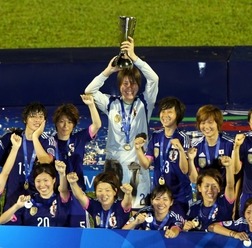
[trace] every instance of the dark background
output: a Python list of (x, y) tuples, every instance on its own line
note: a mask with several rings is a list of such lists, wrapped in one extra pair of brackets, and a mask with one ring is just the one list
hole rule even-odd
[[(135, 49), (137, 54), (148, 63), (156, 72), (160, 77), (158, 99), (170, 95), (180, 98), (186, 105), (192, 115), (198, 107), (202, 105), (211, 103), (217, 105), (223, 109), (242, 110), (247, 110), (252, 104), (251, 92), (252, 72), (252, 47), (140, 47)], [(62, 48), (58, 49), (8, 49), (0, 50), (0, 107), (15, 106), (23, 106), (32, 101), (40, 101), (47, 106), (53, 106), (58, 105), (64, 102), (71, 102), (77, 105), (83, 104), (80, 97), (88, 83), (105, 68), (112, 57), (118, 54), (118, 48)], [(117, 87), (115, 75), (113, 75), (106, 82), (101, 90), (104, 92), (117, 94)], [(205, 62), (206, 66), (202, 73), (200, 73), (198, 62)]]

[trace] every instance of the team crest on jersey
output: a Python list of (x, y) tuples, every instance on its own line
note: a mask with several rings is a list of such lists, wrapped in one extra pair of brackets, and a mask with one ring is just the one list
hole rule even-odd
[(69, 144), (69, 148), (68, 155), (69, 157), (73, 154), (75, 150), (74, 143), (70, 143), (72, 144)]
[(159, 155), (159, 148), (155, 147), (154, 150), (154, 156), (156, 159)]
[(117, 113), (114, 117), (114, 122), (117, 123), (121, 122), (121, 118), (122, 119), (120, 115), (118, 114)]
[(109, 219), (109, 225), (112, 227), (116, 227), (117, 223), (116, 217), (113, 215), (116, 213), (112, 213)]
[(55, 150), (52, 148), (48, 148), (47, 151), (47, 153), (53, 155), (51, 156), (55, 157)]
[(206, 162), (206, 158), (204, 157), (199, 157), (198, 162), (199, 166), (202, 168), (204, 168), (205, 167), (207, 163)]
[(248, 156), (248, 160), (249, 164), (252, 164), (252, 154), (249, 153)]
[(52, 203), (52, 205), (50, 207), (50, 214), (53, 216), (51, 217), (55, 217), (57, 209), (57, 200), (55, 199)]
[(214, 211), (211, 217), (213, 221), (214, 220), (215, 220), (218, 213), (218, 208), (217, 206), (214, 210)]
[(33, 206), (32, 208), (31, 206), (30, 213), (31, 216), (37, 215), (36, 214), (38, 210), (38, 208)]
[(178, 151), (174, 149), (173, 149), (169, 151), (169, 159), (172, 161), (176, 161), (178, 157)]
[(100, 226), (101, 222), (101, 219), (99, 215), (95, 215), (97, 216), (95, 217), (97, 226)]
[(223, 221), (223, 225), (227, 227), (231, 226), (232, 225), (232, 221)]

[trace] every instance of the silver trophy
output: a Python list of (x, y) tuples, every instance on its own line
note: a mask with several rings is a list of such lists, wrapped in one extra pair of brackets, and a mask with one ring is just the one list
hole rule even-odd
[[(136, 18), (134, 17), (120, 16), (119, 18), (120, 38), (120, 44), (128, 39), (128, 36), (133, 37), (136, 24)], [(116, 66), (122, 69), (128, 68), (132, 68), (133, 67), (133, 63), (131, 59), (128, 56), (126, 51), (121, 50), (119, 54), (115, 59), (112, 64), (114, 66)]]

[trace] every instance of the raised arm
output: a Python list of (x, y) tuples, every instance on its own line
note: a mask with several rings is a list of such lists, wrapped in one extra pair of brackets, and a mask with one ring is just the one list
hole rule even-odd
[(92, 95), (83, 95), (85, 94), (81, 95), (82, 101), (88, 106), (91, 116), (92, 122), (91, 127), (90, 125), (92, 135), (95, 136), (100, 128), (102, 124), (101, 121), (100, 116), (95, 105), (94, 100)]
[(221, 163), (226, 169), (226, 181), (225, 194), (228, 198), (230, 200), (235, 200), (235, 185), (234, 176), (233, 159), (232, 159), (228, 156), (222, 156), (221, 158), (220, 156)]
[(28, 196), (20, 195), (16, 203), (2, 214), (0, 217), (0, 224), (4, 224), (6, 223), (12, 219), (14, 214), (21, 208), (24, 207), (25, 203), (25, 202), (30, 200), (30, 196)]
[(85, 92), (85, 94), (95, 94), (99, 91), (100, 87), (102, 87), (106, 79), (113, 73), (119, 71), (119, 68), (112, 66), (112, 64), (116, 56), (112, 58), (107, 66), (102, 72), (102, 73), (95, 77), (90, 84), (86, 87)]
[(171, 142), (172, 145), (178, 150), (179, 154), (179, 166), (182, 172), (182, 173), (187, 174), (189, 170), (189, 167), (186, 155), (184, 149), (179, 140), (180, 139), (172, 139)]
[(154, 71), (146, 62), (142, 60), (135, 54), (134, 47), (135, 47), (134, 43), (134, 39), (130, 37), (128, 37), (128, 40), (123, 42), (121, 48), (123, 50), (127, 50), (127, 52), (128, 56), (132, 59), (134, 63), (143, 74), (147, 81), (146, 89), (150, 95), (155, 99), (153, 99), (155, 102), (158, 91), (158, 86), (159, 78), (157, 74)]
[(126, 183), (124, 184), (120, 187), (121, 189), (124, 194), (124, 196), (122, 202), (122, 206), (124, 210), (130, 210), (132, 206), (132, 191), (133, 189), (131, 185)]
[(197, 152), (197, 148), (192, 147), (194, 148), (189, 148), (187, 152), (188, 160), (188, 165), (189, 173), (188, 173), (190, 181), (192, 182), (190, 183), (195, 183), (197, 182), (198, 172), (195, 166), (194, 160), (196, 156)]
[(12, 147), (10, 152), (4, 165), (1, 173), (0, 174), (0, 193), (3, 192), (4, 189), (9, 175), (15, 162), (18, 151), (22, 143), (22, 138), (14, 133), (11, 136)]
[(113, 60), (114, 62), (115, 57), (111, 59), (108, 65), (103, 71), (102, 73), (101, 73), (93, 79), (91, 83), (89, 83), (84, 92), (86, 93), (84, 94), (92, 94), (93, 98), (94, 96), (95, 103), (98, 108), (99, 109), (105, 113), (107, 112), (107, 106), (109, 102), (109, 99), (110, 95), (106, 94), (101, 92), (100, 89), (111, 74), (118, 71), (119, 70), (117, 67), (113, 67), (112, 64)]
[(58, 189), (60, 193), (61, 198), (65, 201), (68, 201), (69, 197), (68, 185), (66, 177), (66, 165), (63, 161), (55, 160), (55, 167), (58, 172), (59, 176), (59, 185)]
[(145, 86), (144, 97), (146, 101), (150, 104), (154, 106), (154, 104), (156, 101), (158, 90), (159, 77), (158, 76), (153, 69), (149, 66), (147, 62), (144, 61), (137, 56), (134, 51), (134, 42), (133, 38), (129, 37), (128, 36), (128, 41), (124, 41), (122, 44), (121, 49), (126, 50), (129, 57), (133, 60), (134, 64), (143, 74), (147, 81)]
[(67, 179), (70, 185), (72, 191), (77, 200), (79, 201), (83, 208), (84, 207), (86, 210), (89, 201), (88, 197), (86, 195), (79, 186), (77, 182), (78, 181), (78, 177), (76, 173), (74, 172), (70, 172), (72, 173), (67, 174)]
[(53, 157), (52, 155), (47, 153), (41, 144), (39, 140), (40, 135), (43, 133), (45, 126), (46, 121), (44, 121), (40, 126), (32, 135), (32, 139), (34, 147), (35, 152), (39, 162), (47, 163), (51, 163), (53, 161)]
[(244, 134), (236, 134), (234, 144), (232, 158), (233, 156), (234, 166), (234, 174), (237, 174), (241, 169), (240, 152), (240, 148), (243, 142), (244, 142), (245, 136)]
[(152, 161), (147, 157), (145, 156), (144, 152), (143, 147), (146, 141), (147, 140), (142, 137), (138, 137), (136, 138), (135, 138), (134, 142), (136, 153), (139, 161), (140, 167), (141, 165), (144, 169), (148, 169)]

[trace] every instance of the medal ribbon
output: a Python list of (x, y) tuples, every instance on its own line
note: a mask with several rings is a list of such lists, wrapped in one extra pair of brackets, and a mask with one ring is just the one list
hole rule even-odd
[[(212, 214), (213, 214), (216, 208), (218, 208), (216, 203), (214, 203), (214, 205), (212, 207), (208, 216), (208, 220), (210, 220), (212, 218)], [(200, 209), (200, 213), (199, 214), (202, 219), (203, 217), (203, 213), (202, 209), (203, 207), (203, 203), (201, 203)]]
[(25, 134), (21, 135), (23, 136), (23, 149), (24, 157), (25, 173), (25, 182), (26, 182), (30, 181), (28, 179), (32, 170), (36, 157), (36, 154), (34, 148), (33, 151), (29, 165), (28, 163), (28, 157), (27, 146)]
[[(63, 158), (62, 157), (60, 154), (58, 146), (58, 138), (56, 134), (55, 138), (56, 140), (55, 155), (56, 160), (63, 160), (61, 161), (67, 162), (67, 167), (69, 168), (69, 172), (72, 172), (73, 171), (72, 166), (71, 159), (69, 159), (68, 152), (68, 151), (67, 151), (66, 157), (68, 159)], [(69, 147), (70, 141), (70, 137), (67, 141), (67, 150), (70, 148)]]
[[(106, 220), (105, 227), (107, 230), (109, 223), (109, 219), (111, 215), (112, 211), (112, 205), (108, 212), (108, 213)], [(100, 214), (101, 218), (100, 227), (103, 228), (104, 228), (104, 211), (102, 210)]]
[[(209, 149), (206, 139), (204, 145), (205, 148), (207, 160), (207, 164), (209, 165), (211, 164), (211, 160), (209, 150)], [(218, 138), (215, 150), (215, 154), (214, 159), (217, 159), (218, 157), (220, 145), (220, 137), (218, 137)]]
[(171, 138), (172, 140), (174, 133), (172, 136), (169, 140), (169, 141), (165, 150), (165, 153), (163, 154), (165, 134), (162, 137), (160, 144), (160, 171), (162, 176), (163, 176), (165, 167), (165, 158), (166, 160), (168, 153), (169, 148), (170, 150), (171, 144)]
[(165, 225), (168, 221), (170, 216), (169, 213), (168, 213), (161, 223), (161, 225), (160, 223), (159, 227), (156, 221), (156, 219), (154, 216), (153, 223), (152, 221), (151, 225), (154, 226), (158, 226), (158, 228), (158, 229), (155, 230), (162, 230)]
[(33, 205), (39, 208), (40, 207), (44, 205), (45, 206), (50, 206), (52, 203), (56, 195), (54, 192), (51, 197), (48, 199), (41, 198), (43, 199), (43, 202), (39, 203), (37, 202), (32, 198), (31, 198), (30, 202), (31, 201)]
[(125, 109), (124, 106), (123, 101), (121, 98), (120, 100), (122, 112), (122, 122), (123, 132), (125, 133), (126, 139), (126, 144), (129, 144), (130, 142), (130, 137), (131, 121), (131, 117), (133, 109), (133, 107), (135, 100), (134, 100), (132, 104), (127, 118), (126, 117)]
[[(56, 138), (55, 136), (57, 143), (56, 141), (55, 155), (56, 160), (62, 160), (62, 159), (59, 152), (58, 143), (58, 138), (56, 134)], [(70, 137), (67, 141), (67, 150), (69, 147), (70, 141)]]

